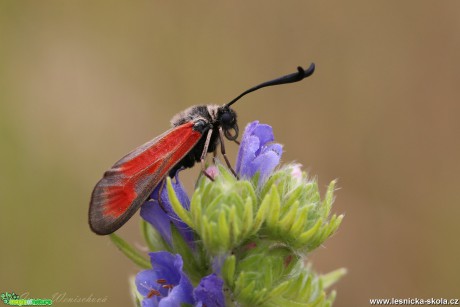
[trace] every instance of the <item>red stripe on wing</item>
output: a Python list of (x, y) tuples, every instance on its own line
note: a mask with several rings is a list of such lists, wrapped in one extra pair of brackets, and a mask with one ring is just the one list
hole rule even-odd
[(89, 214), (89, 223), (93, 231), (99, 234), (108, 234), (113, 232), (123, 225), (138, 209), (159, 183), (168, 173), (197, 143), (201, 137), (201, 133), (193, 129), (194, 122), (189, 122), (173, 128), (156, 138), (137, 148), (117, 162), (111, 169), (106, 172), (95, 188), (92, 195)]
[(110, 216), (114, 218), (118, 218), (121, 215), (127, 210), (129, 206), (135, 199), (137, 195), (135, 191), (133, 186), (125, 185), (127, 186), (110, 186), (106, 187), (104, 191), (106, 194), (107, 200), (103, 207), (103, 212), (104, 216)]

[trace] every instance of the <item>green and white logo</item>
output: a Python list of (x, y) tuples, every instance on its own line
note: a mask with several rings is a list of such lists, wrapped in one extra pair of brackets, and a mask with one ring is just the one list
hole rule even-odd
[(52, 305), (53, 302), (52, 299), (22, 299), (14, 292), (8, 293), (10, 292), (4, 292), (6, 293), (1, 293), (1, 295), (0, 296), (4, 304), (12, 306), (41, 306)]

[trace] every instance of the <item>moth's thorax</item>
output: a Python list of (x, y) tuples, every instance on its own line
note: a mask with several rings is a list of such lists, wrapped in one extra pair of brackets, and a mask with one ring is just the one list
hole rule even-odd
[(206, 105), (207, 109), (213, 123), (217, 121), (218, 119), (218, 111), (221, 106), (215, 105)]
[(177, 114), (172, 118), (171, 123), (172, 126), (178, 126), (190, 121), (195, 122), (198, 120), (203, 120), (208, 123), (214, 125), (218, 123), (218, 110), (223, 106), (213, 105), (201, 105), (199, 106), (194, 106), (190, 107), (183, 111)]

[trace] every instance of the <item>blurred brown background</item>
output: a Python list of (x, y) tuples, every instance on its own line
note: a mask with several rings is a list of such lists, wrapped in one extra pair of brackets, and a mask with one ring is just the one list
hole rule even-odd
[[(228, 1), (224, 3), (203, 1), (0, 1), (0, 227), (2, 244), (0, 258), (0, 291), (30, 292), (30, 298), (48, 298), (56, 292), (66, 293), (67, 297), (108, 297), (107, 306), (131, 306), (127, 279), (138, 271), (106, 238), (92, 234), (87, 225), (88, 202), (93, 186), (108, 167), (130, 150), (166, 130), (173, 115), (191, 105), (202, 103), (225, 103), (250, 86), (293, 71), (297, 65), (317, 64), (316, 74), (302, 83), (271, 88), (255, 93), (236, 104), (241, 128), (256, 118), (273, 126), (277, 140), (285, 145), (284, 161), (296, 160), (317, 177), (323, 189), (331, 179), (340, 178), (334, 212), (347, 214), (338, 233), (311, 257), (319, 273), (346, 266), (350, 273), (334, 288), (339, 292), (335, 306), (367, 306), (370, 298), (388, 297), (451, 298), (460, 296), (459, 192), (460, 152), (460, 1)], [(137, 215), (120, 233), (125, 238), (140, 244)], [(197, 173), (195, 169), (182, 176), (190, 188)], [(237, 146), (229, 144), (231, 157), (235, 156)]]

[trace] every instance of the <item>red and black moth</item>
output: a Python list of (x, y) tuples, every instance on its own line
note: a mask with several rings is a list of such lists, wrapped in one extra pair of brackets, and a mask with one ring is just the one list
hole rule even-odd
[(174, 177), (179, 169), (192, 167), (197, 162), (201, 162), (203, 173), (211, 179), (204, 169), (204, 162), (207, 153), (216, 151), (219, 144), (227, 165), (232, 169), (225, 154), (224, 137), (231, 141), (237, 142), (238, 133), (237, 116), (230, 106), (245, 95), (264, 87), (296, 82), (301, 80), (313, 74), (316, 66), (312, 63), (306, 71), (300, 66), (297, 72), (269, 81), (260, 84), (247, 90), (228, 103), (221, 106), (211, 105), (193, 106), (175, 116), (171, 121), (173, 127), (159, 136), (133, 150), (113, 165), (96, 185), (92, 193), (89, 210), (89, 225), (93, 232), (100, 235), (106, 235), (114, 232), (127, 222), (147, 199), (153, 191), (167, 176)]

